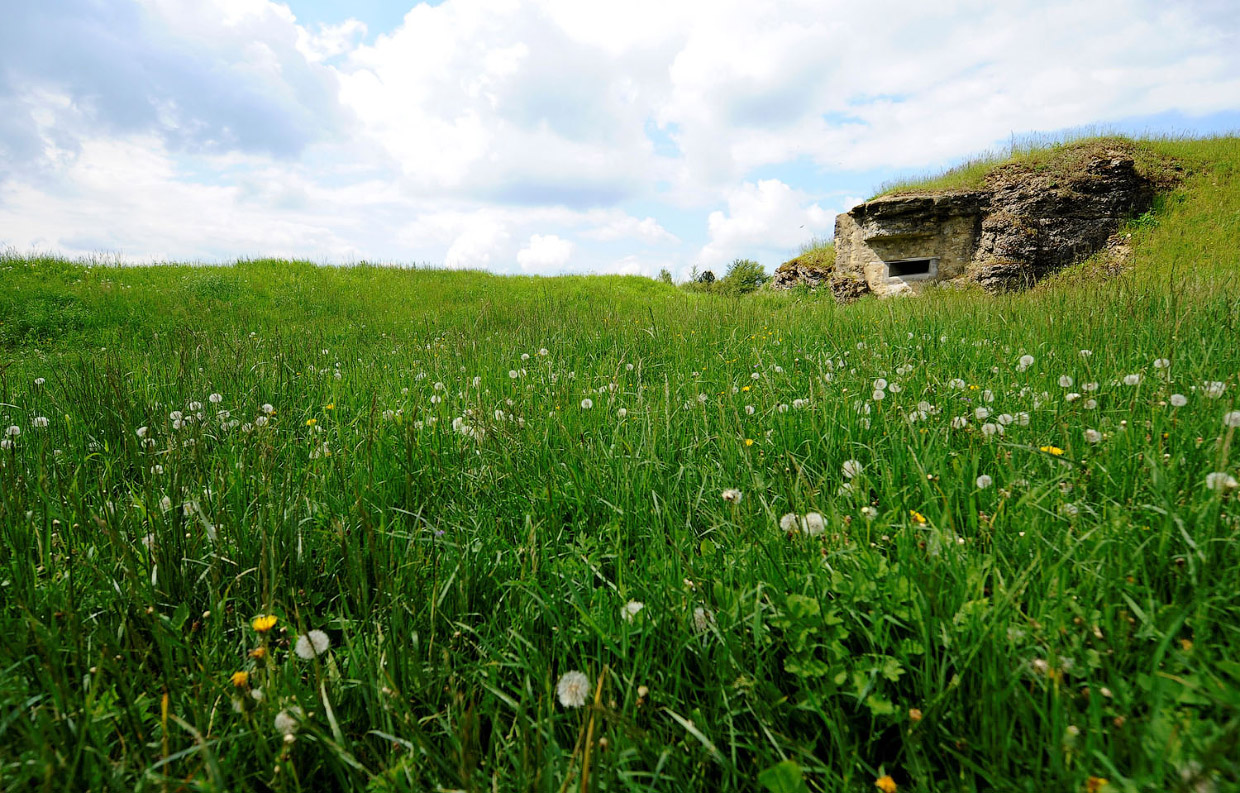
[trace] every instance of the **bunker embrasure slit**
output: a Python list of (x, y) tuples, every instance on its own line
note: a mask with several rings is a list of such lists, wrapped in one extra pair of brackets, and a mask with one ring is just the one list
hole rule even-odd
[(934, 278), (937, 274), (937, 258), (918, 258), (887, 262), (887, 276), (907, 279)]

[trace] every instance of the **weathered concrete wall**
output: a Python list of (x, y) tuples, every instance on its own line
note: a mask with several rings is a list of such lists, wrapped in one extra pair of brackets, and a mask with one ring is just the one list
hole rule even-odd
[[(1151, 206), (1155, 183), (1136, 169), (1134, 159), (1123, 144), (1071, 146), (1047, 164), (1019, 162), (996, 168), (985, 177), (982, 190), (945, 193), (885, 196), (860, 205), (837, 217), (835, 238), (836, 260), (829, 282), (838, 300), (847, 301), (869, 292), (881, 297), (918, 292), (931, 283), (966, 277), (993, 292), (1025, 288), (1053, 272), (1100, 251), (1123, 220)], [(933, 277), (889, 277), (891, 262), (932, 257), (939, 261)]]
[[(836, 269), (840, 276), (863, 280), (867, 291), (882, 296), (919, 291), (931, 282), (963, 276), (977, 249), (987, 196), (982, 193), (957, 193), (934, 196), (897, 196), (871, 201), (837, 217), (835, 234)], [(935, 278), (888, 277), (888, 262), (920, 258), (938, 259)]]

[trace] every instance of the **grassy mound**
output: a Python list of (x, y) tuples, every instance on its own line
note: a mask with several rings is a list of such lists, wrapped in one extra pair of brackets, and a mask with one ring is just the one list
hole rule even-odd
[(866, 301), (840, 308), (828, 297), (760, 292), (744, 299), (693, 293), (638, 278), (501, 278), (484, 274), (250, 262), (231, 267), (117, 268), (13, 257), (0, 261), (0, 752), (0, 777), (9, 789), (450, 790), (870, 790), (887, 775), (905, 791), (1229, 789), (1240, 781), (1240, 604), (1240, 508), (1237, 491), (1240, 158), (1235, 140), (1167, 143), (1192, 172), (1133, 233), (1132, 269), (1103, 289), (1065, 277), (1030, 293), (993, 298), (942, 290), (915, 301)]
[(1032, 171), (1049, 175), (1067, 183), (1079, 178), (1090, 159), (1101, 152), (1119, 150), (1131, 156), (1139, 173), (1148, 178), (1161, 190), (1171, 189), (1179, 180), (1184, 168), (1209, 167), (1218, 161), (1221, 151), (1234, 144), (1234, 138), (1198, 139), (1175, 138), (1139, 139), (1111, 135), (1058, 139), (1031, 138), (1024, 141), (1014, 141), (1006, 150), (990, 152), (967, 160), (940, 173), (908, 177), (884, 184), (871, 199), (887, 195), (922, 194), (976, 190), (987, 186), (988, 181), (1012, 172)]

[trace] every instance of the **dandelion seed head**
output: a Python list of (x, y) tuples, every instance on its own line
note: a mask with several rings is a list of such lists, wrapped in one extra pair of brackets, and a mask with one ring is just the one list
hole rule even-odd
[(310, 660), (326, 653), (330, 646), (330, 640), (326, 633), (320, 630), (312, 630), (297, 637), (294, 649), (297, 656), (304, 660)]
[(579, 671), (569, 671), (562, 675), (557, 684), (557, 695), (562, 706), (568, 708), (579, 708), (585, 705), (591, 690), (590, 680), (585, 674)]

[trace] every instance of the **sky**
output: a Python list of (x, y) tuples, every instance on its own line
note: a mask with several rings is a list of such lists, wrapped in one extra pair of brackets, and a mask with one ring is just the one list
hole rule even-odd
[(619, 273), (653, 276), (665, 268), (681, 281), (696, 267), (721, 272), (736, 258), (753, 258), (771, 270), (813, 239), (830, 238), (836, 217), (894, 178), (935, 171), (1023, 136), (1087, 128), (1138, 134), (1215, 134), (1240, 131), (1240, 19), (1231, 0), (872, 0), (864, 3), (823, 0), (349, 0), (0, 0), (0, 249), (139, 262), (219, 262), (271, 256), (340, 264), (364, 261), (530, 274)]

